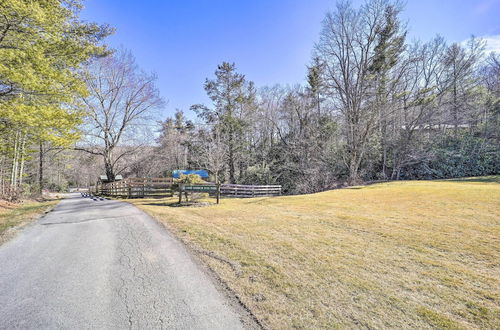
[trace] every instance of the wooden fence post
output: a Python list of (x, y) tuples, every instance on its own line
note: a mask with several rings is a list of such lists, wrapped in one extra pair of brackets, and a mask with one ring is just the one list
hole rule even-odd
[(216, 203), (219, 204), (220, 200), (220, 183), (217, 183), (216, 190)]
[(179, 192), (179, 202), (177, 203), (181, 204), (182, 200), (182, 188), (183, 184), (181, 183), (180, 182), (178, 188)]

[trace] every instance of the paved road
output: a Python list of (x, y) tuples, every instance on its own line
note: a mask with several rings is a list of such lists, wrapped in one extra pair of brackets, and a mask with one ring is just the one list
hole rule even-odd
[(77, 194), (71, 194), (51, 212), (21, 233), (14, 239), (0, 246), (0, 329), (214, 329), (239, 329), (243, 327), (239, 317), (223, 294), (218, 291), (214, 283), (192, 259), (182, 244), (175, 239), (162, 227), (141, 211), (129, 204), (113, 201), (82, 198)]

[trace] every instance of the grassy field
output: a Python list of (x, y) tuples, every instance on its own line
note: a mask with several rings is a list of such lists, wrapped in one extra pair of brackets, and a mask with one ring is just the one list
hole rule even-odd
[(500, 176), (464, 180), (393, 182), (299, 196), (247, 199), (223, 199), (221, 205), (204, 207), (169, 207), (176, 199), (164, 200), (145, 199), (130, 201), (158, 218), (181, 238), (222, 258), (212, 258), (208, 253), (201, 256), (252, 311), (264, 326), (275, 329), (292, 328), (348, 327), (393, 328), (500, 328)]
[(9, 228), (27, 223), (46, 210), (55, 205), (59, 201), (55, 200), (51, 200), (49, 201), (39, 202), (31, 201), (26, 203), (18, 204), (3, 202), (0, 203), (0, 236)]

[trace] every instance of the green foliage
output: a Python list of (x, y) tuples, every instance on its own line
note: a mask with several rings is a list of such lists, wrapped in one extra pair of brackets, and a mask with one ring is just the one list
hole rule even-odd
[(247, 168), (245, 175), (242, 180), (241, 184), (263, 184), (261, 185), (270, 184), (276, 184), (275, 179), (272, 173), (270, 167), (265, 163), (261, 163), (263, 164), (258, 164)]
[(206, 182), (197, 174), (190, 174), (186, 175), (181, 173), (179, 179), (176, 180), (177, 183), (190, 184), (201, 184)]
[(386, 74), (386, 72), (397, 64), (399, 56), (403, 51), (405, 47), (406, 31), (402, 31), (399, 16), (400, 10), (393, 5), (388, 5), (385, 9), (385, 20), (383, 25), (379, 27), (379, 30), (377, 36), (377, 44), (374, 50), (374, 56), (373, 61), (369, 69), (371, 73), (379, 73)]
[(194, 105), (190, 109), (195, 111), (200, 118), (210, 125), (223, 136), (222, 140), (228, 155), (227, 160), (227, 166), (229, 170), (229, 182), (236, 183), (236, 162), (245, 146), (244, 133), (249, 129), (249, 123), (244, 119), (247, 113), (255, 110), (255, 89), (253, 83), (246, 80), (244, 75), (236, 72), (236, 67), (234, 63), (223, 62), (217, 69), (213, 80), (207, 79), (205, 83), (204, 88), (207, 94), (213, 102), (214, 108), (212, 109), (200, 104)]
[(308, 67), (308, 72), (307, 76), (308, 88), (311, 93), (316, 96), (320, 93), (322, 89), (324, 84), (322, 74), (323, 66), (319, 57), (314, 57), (312, 65)]
[(67, 182), (59, 184), (54, 182), (52, 182), (45, 188), (52, 192), (67, 192), (68, 190)]
[(6, 176), (0, 178), (1, 186), (10, 185), (8, 190), (16, 194), (23, 189), (24, 166), (34, 146), (47, 142), (53, 147), (68, 147), (79, 137), (77, 127), (81, 122), (84, 113), (77, 99), (87, 94), (86, 85), (79, 72), (81, 64), (97, 56), (102, 56), (110, 53), (100, 42), (113, 31), (109, 27), (81, 21), (78, 16), (82, 4), (82, 0), (6, 0), (0, 2), (0, 141), (0, 156), (9, 164), (7, 170), (0, 171)]
[(81, 7), (81, 1), (40, 0), (36, 1), (14, 0), (7, 0), (0, 3), (0, 88), (0, 117), (3, 123), (2, 132), (13, 128), (28, 127), (32, 136), (42, 140), (50, 141), (58, 145), (65, 145), (78, 138), (75, 129), (79, 123), (82, 113), (77, 106), (76, 97), (86, 94), (86, 86), (78, 74), (79, 65), (94, 56), (107, 54), (106, 47), (98, 45), (100, 41), (112, 31), (108, 27), (79, 21), (78, 12)]
[(494, 141), (466, 133), (456, 136), (444, 136), (430, 146), (430, 154), (433, 156), (428, 160), (407, 168), (402, 177), (408, 179), (426, 179), (449, 178), (490, 175), (500, 173), (500, 154), (498, 144)]

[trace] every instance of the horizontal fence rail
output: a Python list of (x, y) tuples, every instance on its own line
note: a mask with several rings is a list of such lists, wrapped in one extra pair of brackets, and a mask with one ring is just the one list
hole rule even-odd
[(154, 197), (173, 197), (173, 189), (174, 183), (173, 178), (128, 178), (123, 180), (108, 183), (98, 184), (97, 189), (97, 193), (108, 196), (133, 198)]
[[(250, 197), (273, 196), (277, 196), (281, 195), (281, 185), (251, 185), (229, 184), (220, 184), (220, 195), (228, 197)], [(217, 185), (213, 184), (196, 184), (194, 185), (182, 185), (182, 191), (193, 192), (206, 192), (213, 193), (217, 192)]]
[[(137, 198), (152, 197), (172, 197), (175, 191), (179, 191), (179, 184), (174, 183), (173, 178), (128, 178), (120, 181), (105, 183), (99, 183), (96, 187), (96, 192), (101, 195), (117, 197)], [(252, 185), (230, 184), (220, 184), (220, 196), (229, 197), (254, 197), (277, 196), (282, 194), (282, 185)], [(217, 194), (217, 185), (212, 183), (205, 184), (180, 184), (181, 190), (187, 193), (208, 193), (211, 195)]]
[(250, 185), (228, 184), (221, 184), (220, 189), (220, 193), (222, 196), (235, 197), (253, 197), (274, 196), (278, 196), (282, 193), (281, 189), (282, 189), (281, 185)]
[(188, 197), (187, 193), (207, 193), (213, 197), (215, 196), (217, 200), (218, 205), (220, 196), (228, 197), (249, 198), (255, 197), (278, 196), (282, 194), (281, 185), (251, 185), (229, 184), (221, 184), (219, 185), (211, 183), (205, 184), (179, 184), (179, 204), (182, 200), (182, 193), (186, 193), (186, 200)]

